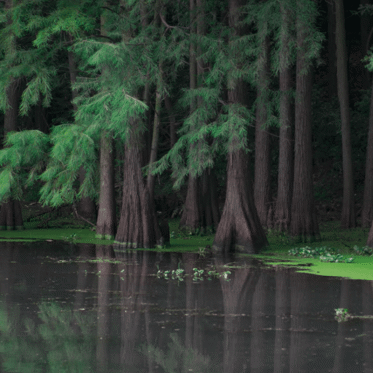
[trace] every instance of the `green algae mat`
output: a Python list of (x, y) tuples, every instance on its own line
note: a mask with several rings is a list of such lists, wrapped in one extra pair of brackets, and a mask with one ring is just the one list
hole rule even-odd
[(297, 272), (308, 273), (323, 276), (339, 277), (360, 280), (373, 280), (373, 256), (359, 256), (351, 255), (354, 259), (353, 263), (332, 263), (322, 262), (316, 258), (299, 258), (284, 254), (280, 255), (277, 253), (272, 256), (269, 252), (268, 255), (254, 255), (254, 257), (264, 262), (264, 264), (277, 268), (286, 267), (294, 268)]

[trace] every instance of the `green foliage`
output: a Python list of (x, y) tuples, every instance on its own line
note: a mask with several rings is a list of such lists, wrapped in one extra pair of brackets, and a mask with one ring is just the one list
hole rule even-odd
[(323, 262), (348, 263), (352, 263), (355, 259), (351, 257), (349, 258), (344, 256), (338, 253), (336, 249), (327, 247), (326, 246), (313, 248), (306, 246), (308, 247), (294, 248), (288, 251), (289, 255), (304, 257), (315, 258), (319, 258)]
[(367, 256), (372, 256), (373, 254), (373, 249), (367, 246), (360, 247), (356, 245), (354, 245), (353, 250), (356, 255)]
[[(98, 134), (95, 133), (91, 136), (92, 131), (80, 125), (73, 125), (61, 125), (53, 128), (51, 135), (51, 142), (53, 146), (50, 155), (48, 166), (40, 177), (45, 183), (41, 189), (41, 201), (45, 204), (53, 206), (58, 206), (67, 203), (72, 203), (82, 197), (89, 196), (96, 199), (99, 188), (99, 178), (97, 166), (97, 155)], [(82, 166), (86, 175), (83, 183), (77, 191), (75, 183), (80, 170)]]
[(38, 175), (45, 165), (45, 161), (49, 146), (49, 139), (47, 135), (37, 130), (30, 130), (19, 132), (12, 132), (7, 135), (4, 149), (0, 150), (0, 164), (1, 168), (0, 177), (0, 202), (10, 197), (17, 199), (21, 199), (23, 195), (23, 188), (32, 186), (37, 179)]

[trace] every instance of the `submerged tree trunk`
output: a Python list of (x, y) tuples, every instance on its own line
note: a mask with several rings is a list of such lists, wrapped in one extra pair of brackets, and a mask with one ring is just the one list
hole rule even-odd
[(313, 241), (319, 238), (319, 232), (314, 201), (313, 189), (312, 166), (312, 133), (311, 110), (312, 74), (310, 63), (307, 59), (306, 55), (307, 51), (307, 46), (305, 41), (307, 33), (307, 27), (304, 20), (300, 14), (297, 20), (297, 41), (298, 49), (297, 53), (296, 74), (295, 125), (295, 147), (294, 170), (294, 185), (292, 201), (291, 219), (290, 234), (299, 240), (304, 242)]
[(369, 118), (369, 128), (367, 146), (366, 164), (365, 175), (364, 192), (362, 214), (362, 227), (366, 228), (370, 227), (373, 220), (373, 85), (372, 87)]
[(350, 116), (348, 90), (347, 67), (347, 57), (344, 18), (343, 0), (335, 0), (336, 10), (336, 37), (337, 61), (338, 99), (339, 97), (342, 126), (341, 125), (342, 138), (343, 173), (343, 202), (341, 224), (343, 228), (351, 228), (356, 226), (356, 221), (354, 199), (353, 170), (352, 163), (351, 135), (350, 126)]
[(290, 225), (291, 217), (291, 203), (293, 184), (293, 139), (292, 135), (293, 115), (293, 101), (291, 96), (292, 82), (290, 62), (289, 37), (291, 18), (289, 10), (284, 5), (282, 1), (280, 5), (281, 9), (282, 25), (280, 60), (280, 91), (281, 95), (280, 100), (280, 128), (279, 151), (278, 180), (278, 185), (276, 207), (274, 220), (274, 224), (277, 229), (282, 232), (287, 232)]
[(137, 127), (137, 122), (132, 119), (130, 134), (125, 147), (124, 172), (123, 194), (121, 211), (121, 215), (115, 240), (118, 243), (123, 245), (128, 248), (153, 248), (158, 245), (163, 245), (161, 234), (159, 227), (154, 205), (154, 201), (149, 198), (149, 193), (143, 178), (141, 168), (141, 152), (142, 134)]

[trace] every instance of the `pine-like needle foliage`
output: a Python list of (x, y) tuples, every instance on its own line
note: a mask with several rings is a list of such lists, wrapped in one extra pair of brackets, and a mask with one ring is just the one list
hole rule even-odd
[[(45, 204), (56, 206), (68, 203), (73, 203), (82, 197), (88, 196), (96, 199), (99, 188), (97, 161), (98, 147), (97, 149), (98, 138), (90, 135), (90, 130), (80, 125), (68, 124), (54, 127), (51, 134), (52, 149), (49, 156), (49, 162), (47, 168), (40, 177), (45, 183), (41, 190), (41, 201)], [(82, 166), (85, 171), (85, 178), (83, 184), (78, 188), (75, 182)]]
[(39, 174), (45, 165), (45, 162), (49, 148), (49, 137), (45, 134), (37, 130), (27, 130), (20, 132), (12, 132), (8, 134), (5, 143), (5, 148), (0, 151), (0, 165), (1, 169), (0, 176), (0, 201), (3, 201), (10, 197), (20, 200), (23, 195), (23, 186), (29, 187), (36, 181)]

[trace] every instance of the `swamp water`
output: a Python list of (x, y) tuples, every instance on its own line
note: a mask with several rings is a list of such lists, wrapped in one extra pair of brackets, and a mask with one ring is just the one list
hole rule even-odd
[(373, 315), (373, 282), (326, 277), (296, 272), (292, 269), (267, 267), (250, 258), (205, 258), (195, 254), (158, 253), (145, 251), (113, 251), (113, 247), (83, 244), (75, 245), (58, 242), (46, 243), (3, 243), (0, 247), (0, 372), (59, 372), (155, 372), (222, 372), (226, 373), (259, 372), (373, 372), (373, 319), (355, 319), (339, 324), (334, 318), (336, 308), (347, 308), (353, 315)]

